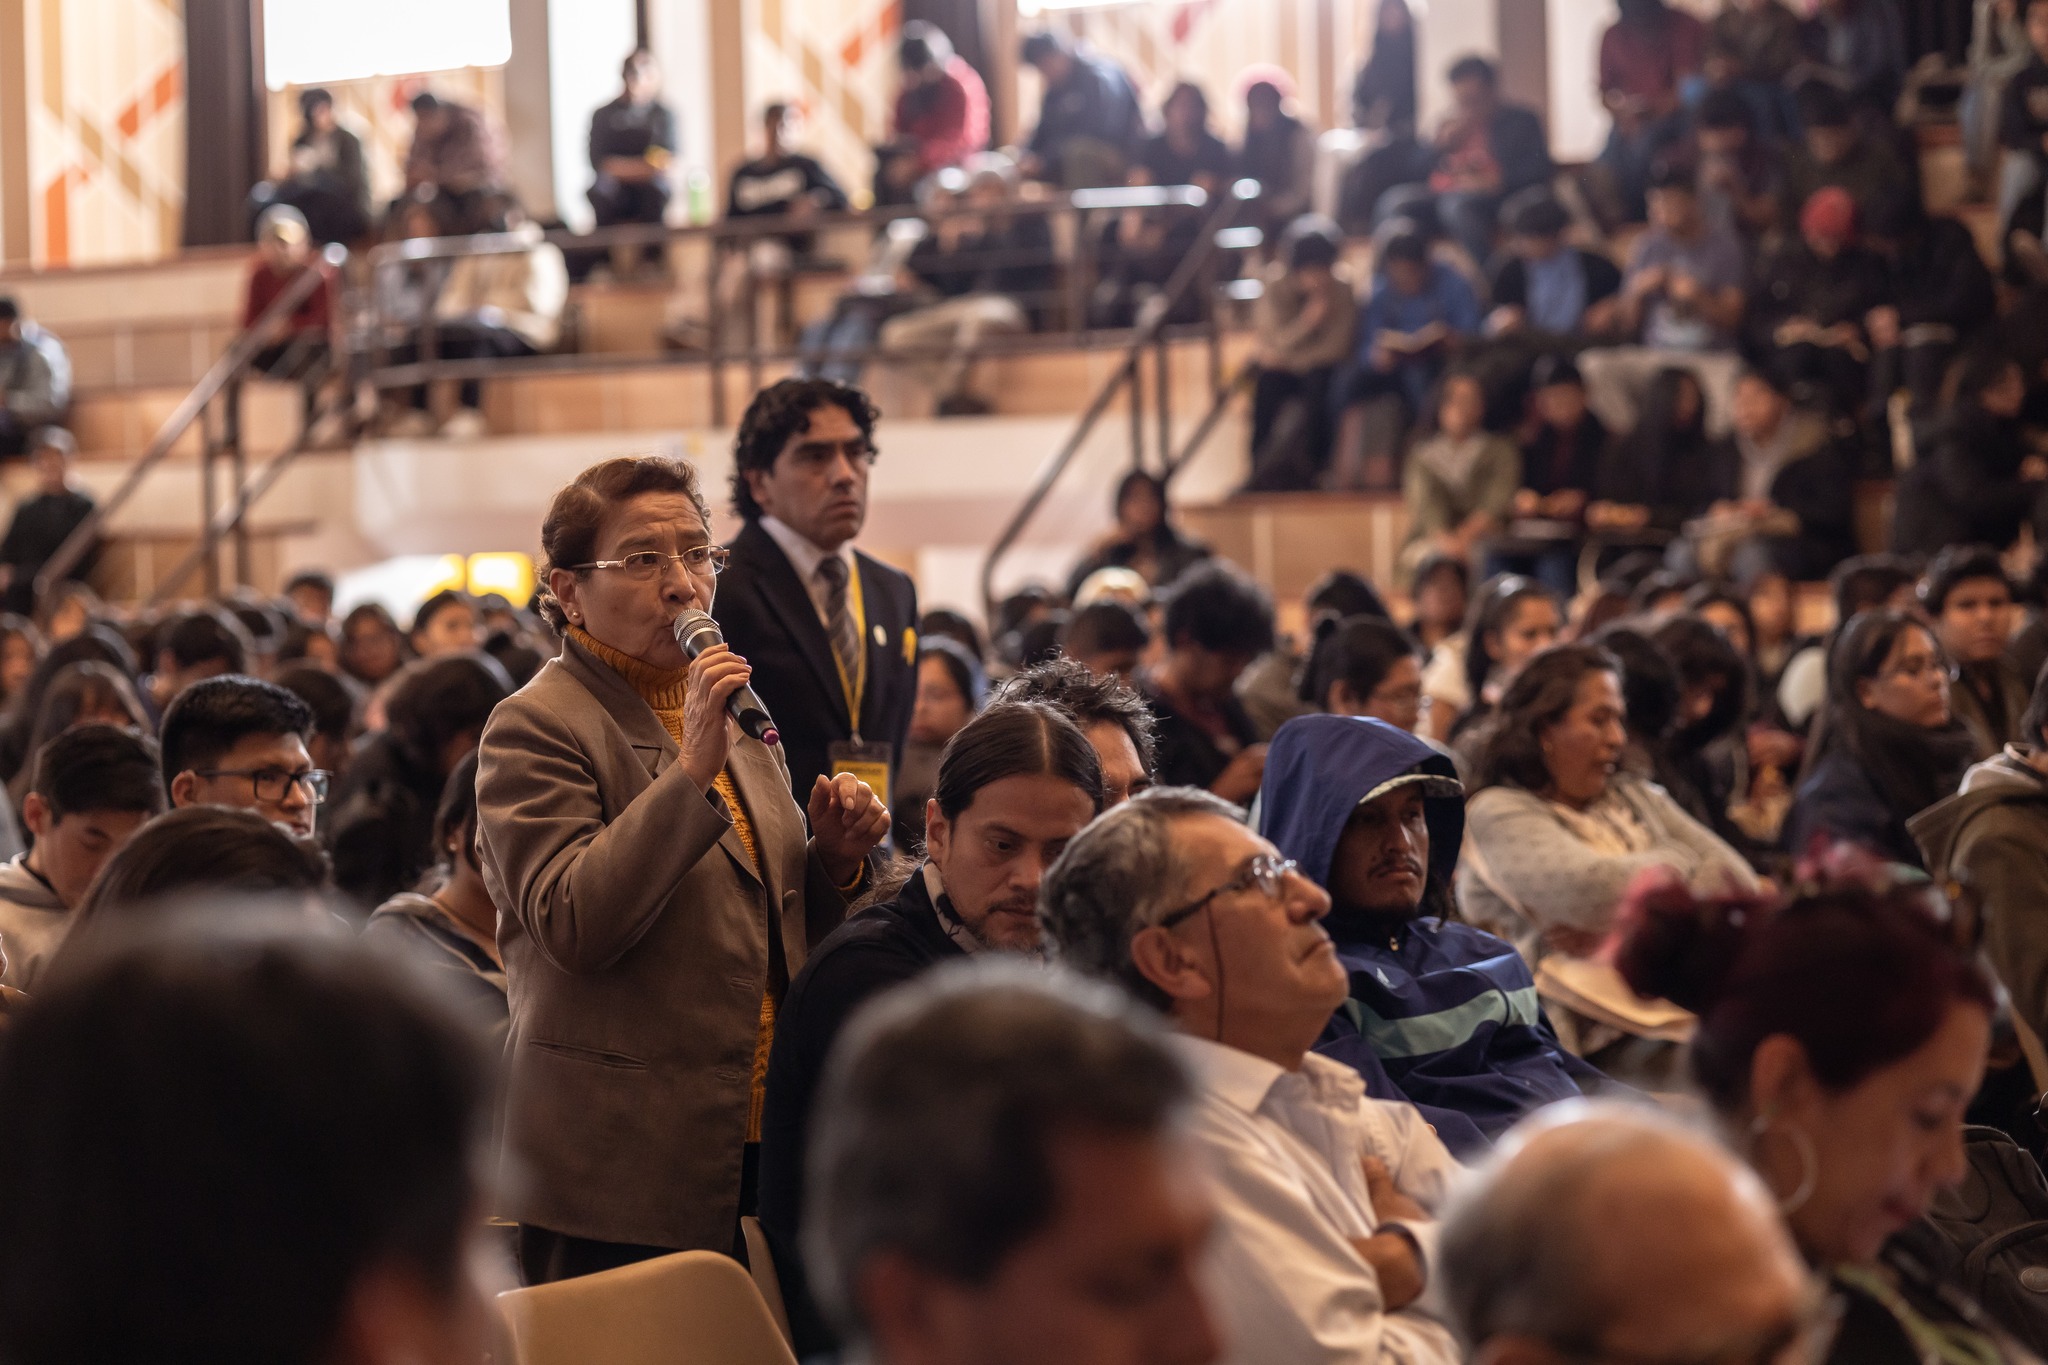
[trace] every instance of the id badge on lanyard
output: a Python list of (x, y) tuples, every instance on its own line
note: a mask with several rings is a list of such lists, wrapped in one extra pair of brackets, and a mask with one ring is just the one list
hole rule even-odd
[(890, 777), (894, 746), (885, 742), (863, 742), (857, 735), (850, 741), (833, 743), (828, 750), (828, 764), (833, 775), (844, 773), (851, 774), (870, 788), (885, 807), (891, 806)]
[[(849, 715), (850, 740), (834, 743), (828, 747), (828, 766), (832, 775), (849, 773), (868, 786), (886, 808), (891, 805), (890, 776), (893, 760), (893, 745), (888, 742), (864, 742), (860, 732), (860, 716), (867, 682), (866, 649), (868, 645), (865, 605), (859, 574), (850, 575), (850, 608), (862, 633), (863, 658), (857, 675), (849, 679), (841, 667), (840, 676)], [(873, 628), (877, 644), (887, 643), (883, 627), (877, 623)]]

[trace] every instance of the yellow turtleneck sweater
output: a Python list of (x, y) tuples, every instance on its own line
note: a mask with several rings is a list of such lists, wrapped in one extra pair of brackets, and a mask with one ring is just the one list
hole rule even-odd
[[(570, 628), (570, 637), (593, 656), (617, 672), (650, 707), (680, 748), (683, 742), (689, 669), (662, 670), (610, 647), (576, 626)], [(777, 1005), (772, 981), (762, 998), (752, 1070), (747, 1142), (760, 1142), (765, 1083)], [(762, 871), (760, 853), (745, 809), (727, 767), (718, 773), (712, 787), (723, 799), (732, 818), (734, 830), (759, 875)], [(771, 933), (779, 931), (779, 924), (771, 918), (768, 928)]]

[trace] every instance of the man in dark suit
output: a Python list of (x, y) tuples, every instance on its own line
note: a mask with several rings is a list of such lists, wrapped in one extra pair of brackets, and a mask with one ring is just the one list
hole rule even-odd
[(851, 770), (880, 792), (880, 772), (892, 779), (908, 732), (916, 691), (916, 596), (910, 578), (851, 547), (865, 520), (876, 410), (861, 390), (824, 379), (787, 379), (759, 392), (741, 422), (736, 444), (735, 506), (747, 523), (735, 542), (712, 609), (730, 646), (753, 666), (752, 685), (776, 719), (795, 791), (808, 792), (817, 776)]

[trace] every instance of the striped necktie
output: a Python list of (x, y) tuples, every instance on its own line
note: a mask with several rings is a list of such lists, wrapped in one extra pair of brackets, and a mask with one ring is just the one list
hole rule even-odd
[(835, 555), (821, 559), (816, 572), (827, 588), (826, 617), (829, 638), (849, 692), (858, 687), (863, 651), (859, 627), (853, 618), (848, 602), (849, 570), (843, 558)]

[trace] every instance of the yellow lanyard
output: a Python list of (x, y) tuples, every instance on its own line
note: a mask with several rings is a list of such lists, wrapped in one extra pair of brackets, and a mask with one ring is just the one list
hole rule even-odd
[(867, 670), (867, 629), (861, 578), (856, 564), (849, 573), (847, 608), (856, 627), (860, 648), (856, 671), (850, 680), (836, 650), (830, 650), (849, 711), (850, 730), (855, 740), (859, 740), (860, 720)]

